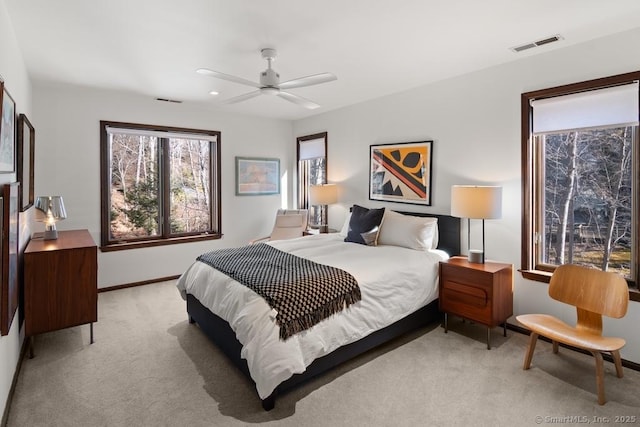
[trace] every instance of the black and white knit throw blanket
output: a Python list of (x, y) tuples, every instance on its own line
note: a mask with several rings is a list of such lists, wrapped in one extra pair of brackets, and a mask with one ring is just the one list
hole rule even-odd
[(284, 252), (264, 243), (260, 243), (243, 247), (217, 250), (200, 255), (197, 259), (211, 266), (251, 289), (265, 299), (269, 306), (277, 312), (276, 321), (280, 328), (280, 339), (284, 340), (297, 333), (309, 328), (361, 299), (361, 293), (355, 278), (344, 270), (321, 264)]

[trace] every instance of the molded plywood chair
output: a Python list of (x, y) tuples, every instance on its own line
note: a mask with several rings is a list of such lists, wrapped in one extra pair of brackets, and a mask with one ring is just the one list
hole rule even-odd
[(270, 236), (260, 238), (250, 241), (250, 244), (271, 240), (281, 240), (294, 238), (303, 236), (303, 232), (307, 229), (308, 215), (308, 211), (305, 209), (294, 210), (282, 209), (278, 209), (274, 226)]
[(596, 364), (596, 381), (598, 392), (598, 403), (602, 405), (606, 402), (604, 390), (604, 373), (602, 352), (610, 352), (614, 360), (617, 376), (622, 379), (623, 373), (619, 351), (625, 344), (625, 340), (621, 338), (602, 336), (602, 315), (614, 318), (621, 318), (626, 314), (629, 300), (628, 285), (623, 277), (615, 273), (601, 271), (575, 265), (562, 265), (556, 269), (551, 279), (548, 292), (551, 298), (575, 306), (577, 310), (577, 322), (575, 328), (552, 316), (543, 314), (531, 314), (516, 316), (517, 320), (531, 331), (528, 350), (525, 356), (523, 369), (529, 369), (538, 336), (542, 335), (552, 340), (554, 354), (558, 352), (558, 342), (589, 351), (593, 354)]

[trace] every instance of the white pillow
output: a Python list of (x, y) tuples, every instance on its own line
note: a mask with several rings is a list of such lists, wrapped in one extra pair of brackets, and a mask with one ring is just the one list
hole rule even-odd
[(342, 237), (346, 237), (348, 233), (349, 229), (349, 225), (351, 217), (351, 212), (348, 212), (343, 225), (339, 233), (340, 236)]
[(437, 218), (429, 217), (420, 217), (401, 214), (390, 210), (386, 210), (383, 220), (378, 240), (378, 245), (393, 245), (418, 250), (423, 250), (436, 249), (438, 242), (438, 235)]

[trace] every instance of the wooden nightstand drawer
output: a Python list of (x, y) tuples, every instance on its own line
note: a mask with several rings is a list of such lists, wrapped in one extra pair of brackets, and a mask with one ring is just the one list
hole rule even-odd
[(488, 292), (485, 288), (465, 284), (447, 280), (443, 282), (441, 298), (441, 310), (447, 312), (454, 312), (463, 317), (472, 320), (486, 323), (491, 316), (491, 300)]
[(442, 267), (442, 273), (446, 278), (447, 281), (455, 282), (470, 285), (476, 287), (482, 287), (490, 292), (493, 284), (493, 275), (484, 271), (467, 268), (455, 265), (443, 264)]

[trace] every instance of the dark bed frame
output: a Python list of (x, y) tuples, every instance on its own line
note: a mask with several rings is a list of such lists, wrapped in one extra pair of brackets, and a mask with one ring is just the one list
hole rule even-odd
[[(311, 363), (303, 373), (294, 375), (279, 385), (270, 396), (262, 400), (262, 407), (268, 411), (274, 408), (277, 394), (326, 371), (375, 347), (411, 331), (440, 319), (441, 315), (438, 309), (437, 299), (426, 306), (400, 320), (357, 341), (339, 348)], [(205, 333), (235, 364), (247, 377), (251, 379), (246, 360), (240, 357), (242, 347), (235, 334), (227, 322), (213, 313), (199, 302), (193, 295), (187, 293), (187, 310), (190, 323), (197, 323)], [(442, 249), (451, 255), (460, 255), (460, 219), (445, 215), (401, 212), (408, 215), (438, 217), (439, 240), (438, 249)]]

